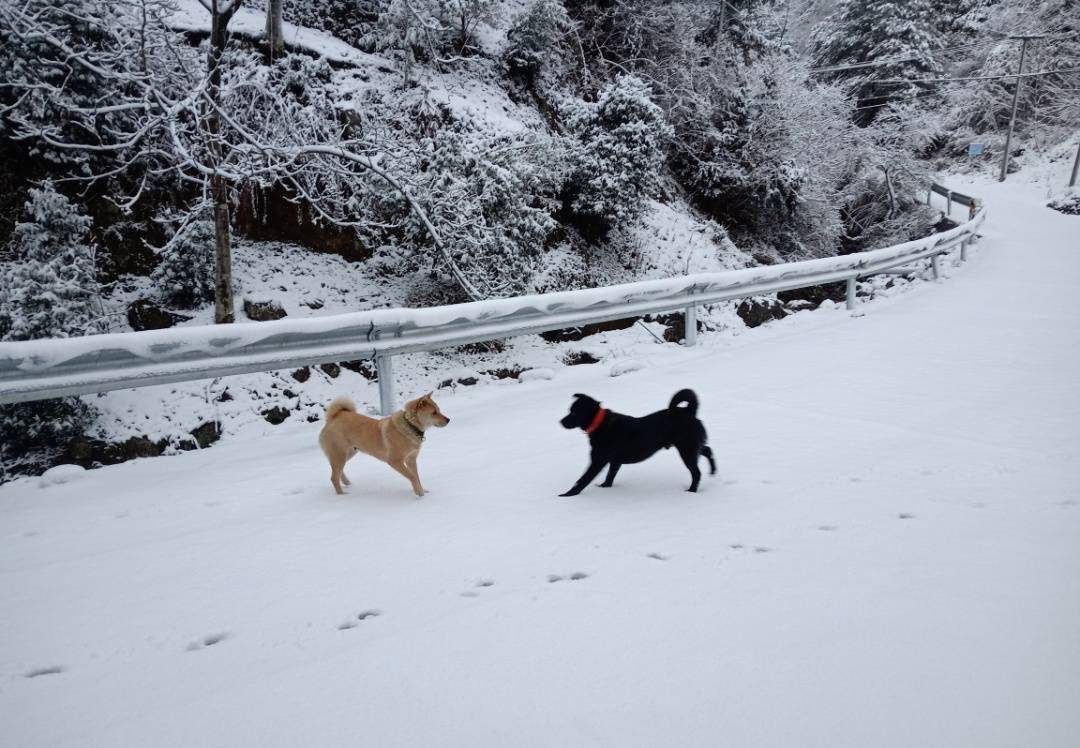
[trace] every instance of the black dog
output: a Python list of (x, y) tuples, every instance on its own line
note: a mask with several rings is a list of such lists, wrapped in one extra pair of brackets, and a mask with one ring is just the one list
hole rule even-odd
[[(609, 466), (607, 477), (601, 486), (610, 487), (622, 464), (642, 462), (662, 448), (675, 447), (691, 474), (692, 480), (689, 491), (696, 492), (702, 474), (697, 466), (699, 454), (705, 456), (710, 464), (710, 474), (716, 474), (716, 467), (703, 424), (696, 417), (698, 401), (694, 391), (685, 388), (674, 395), (667, 409), (639, 418), (624, 415), (600, 408), (599, 402), (583, 394), (576, 394), (568, 415), (559, 421), (566, 429), (581, 428), (590, 436), (591, 464), (571, 489), (560, 496), (572, 496), (581, 492), (599, 473), (605, 465)], [(684, 402), (687, 407), (679, 407)]]

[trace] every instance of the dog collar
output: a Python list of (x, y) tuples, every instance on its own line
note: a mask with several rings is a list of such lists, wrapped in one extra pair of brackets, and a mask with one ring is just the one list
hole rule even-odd
[(423, 442), (425, 439), (425, 435), (422, 429), (421, 429), (409, 419), (408, 411), (399, 411), (401, 418), (397, 424), (399, 431), (406, 435)]
[(599, 428), (605, 417), (607, 411), (601, 407), (597, 412), (589, 426), (585, 430), (585, 434), (591, 434)]

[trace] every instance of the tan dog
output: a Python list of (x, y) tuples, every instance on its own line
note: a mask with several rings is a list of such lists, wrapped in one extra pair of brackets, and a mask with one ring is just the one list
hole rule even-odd
[(319, 435), (319, 443), (331, 465), (331, 481), (338, 494), (344, 494), (341, 484), (350, 485), (350, 481), (343, 472), (346, 461), (360, 451), (385, 462), (409, 480), (417, 497), (426, 494), (419, 478), (416, 461), (426, 430), (432, 426), (445, 427), (450, 419), (442, 414), (430, 393), (406, 403), (404, 408), (379, 420), (357, 413), (353, 400), (343, 396), (333, 400), (326, 410), (326, 423)]

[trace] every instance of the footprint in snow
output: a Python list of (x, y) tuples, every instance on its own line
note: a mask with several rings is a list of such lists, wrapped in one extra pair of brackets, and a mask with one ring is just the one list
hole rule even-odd
[(899, 519), (910, 519), (914, 518), (914, 515), (909, 513), (900, 513), (898, 516)]
[[(475, 587), (480, 588), (485, 588), (494, 586), (494, 580), (486, 579), (480, 579), (475, 582)], [(478, 597), (479, 593), (474, 590), (467, 590), (460, 593), (460, 596), (465, 597)]]
[(553, 583), (565, 580), (578, 581), (589, 577), (588, 573), (580, 572), (574, 572), (565, 576), (552, 574), (548, 576), (548, 582)]
[(648, 558), (651, 558), (657, 560), (664, 561), (669, 560), (670, 556), (655, 552), (646, 554)]
[(194, 651), (203, 649), (207, 647), (213, 646), (228, 638), (229, 634), (226, 632), (209, 635), (193, 642), (187, 647), (187, 651)]
[(773, 549), (769, 547), (761, 546), (754, 546), (754, 553), (767, 553), (772, 551)]
[(353, 618), (348, 619), (338, 626), (338, 630), (346, 630), (354, 628), (358, 626), (360, 622), (378, 616), (382, 613), (377, 610), (366, 610), (356, 615), (354, 620)]
[(825, 531), (827, 532), (834, 531), (838, 529), (835, 525), (825, 525), (820, 525), (817, 529), (821, 531)]
[(744, 545), (739, 543), (735, 543), (737, 544), (732, 544), (728, 547), (734, 550), (740, 550), (744, 548)]
[(38, 668), (25, 673), (25, 678), (35, 678), (46, 675), (59, 674), (65, 672), (66, 668), (62, 666), (49, 666), (51, 667)]

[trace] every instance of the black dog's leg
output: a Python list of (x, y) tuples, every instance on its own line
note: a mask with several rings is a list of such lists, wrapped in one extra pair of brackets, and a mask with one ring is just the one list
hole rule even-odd
[(688, 491), (692, 492), (696, 492), (701, 478), (701, 473), (697, 464), (699, 453), (697, 447), (679, 447), (679, 453), (681, 458), (691, 474), (692, 481)]
[(611, 487), (616, 476), (621, 466), (620, 463), (613, 462), (609, 464), (608, 473), (604, 482), (599, 486), (604, 487)]
[(607, 460), (594, 456), (593, 460), (588, 468), (569, 491), (559, 495), (565, 497), (577, 495), (598, 475), (607, 463)]
[(716, 464), (714, 460), (713, 452), (709, 446), (706, 445), (701, 448), (701, 453), (708, 460), (710, 467), (710, 475), (715, 475), (717, 471)]

